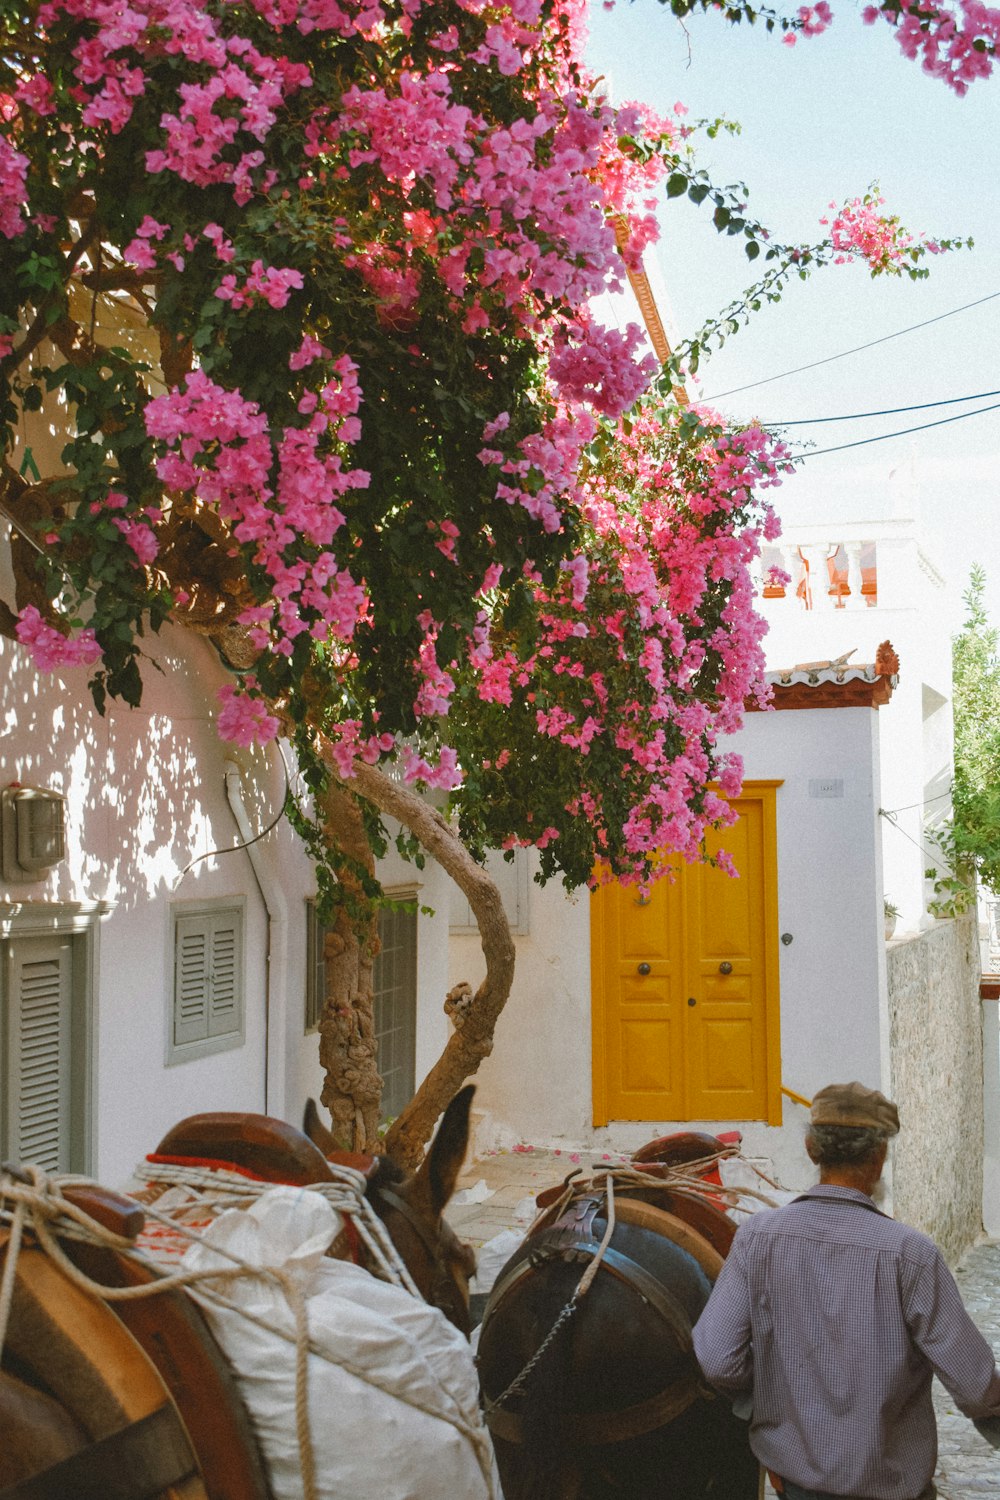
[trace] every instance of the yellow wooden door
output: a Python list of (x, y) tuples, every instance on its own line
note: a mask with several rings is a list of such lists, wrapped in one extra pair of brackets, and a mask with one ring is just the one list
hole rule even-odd
[(674, 862), (674, 881), (664, 877), (643, 897), (633, 888), (610, 884), (592, 896), (593, 1084), (595, 1125), (614, 1119), (665, 1121), (780, 1120), (780, 1072), (775, 815), (776, 782), (754, 782), (734, 801), (737, 823), (707, 840), (709, 851), (727, 850), (740, 874), (736, 880), (717, 868)]

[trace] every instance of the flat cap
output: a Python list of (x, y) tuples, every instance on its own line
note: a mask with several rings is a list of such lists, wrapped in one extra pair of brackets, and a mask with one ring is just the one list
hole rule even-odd
[(857, 1081), (844, 1084), (832, 1084), (819, 1091), (813, 1099), (810, 1118), (815, 1125), (869, 1128), (885, 1131), (891, 1137), (899, 1132), (899, 1117), (896, 1105), (877, 1090), (868, 1089)]

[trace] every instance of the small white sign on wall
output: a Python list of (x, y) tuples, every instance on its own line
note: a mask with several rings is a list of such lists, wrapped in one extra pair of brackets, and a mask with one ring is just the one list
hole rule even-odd
[(842, 778), (815, 778), (808, 781), (808, 793), (810, 798), (842, 798), (844, 794), (844, 782)]

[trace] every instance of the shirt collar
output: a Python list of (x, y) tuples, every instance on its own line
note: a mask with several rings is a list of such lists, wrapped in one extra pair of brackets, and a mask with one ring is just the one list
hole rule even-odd
[(859, 1190), (844, 1186), (832, 1184), (817, 1184), (795, 1200), (812, 1199), (838, 1200), (854, 1203), (886, 1216), (869, 1195)]

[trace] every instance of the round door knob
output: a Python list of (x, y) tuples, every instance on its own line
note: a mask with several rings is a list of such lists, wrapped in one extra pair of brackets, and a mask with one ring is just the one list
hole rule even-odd
[(689, 1007), (693, 1007), (697, 1005), (697, 1001), (695, 997), (689, 997), (687, 1003)]
[(644, 976), (649, 975), (651, 971), (651, 967), (649, 963), (643, 962), (636, 967), (639, 974)]
[(719, 972), (724, 975), (732, 974), (732, 963), (728, 961), (724, 961), (719, 964)]

